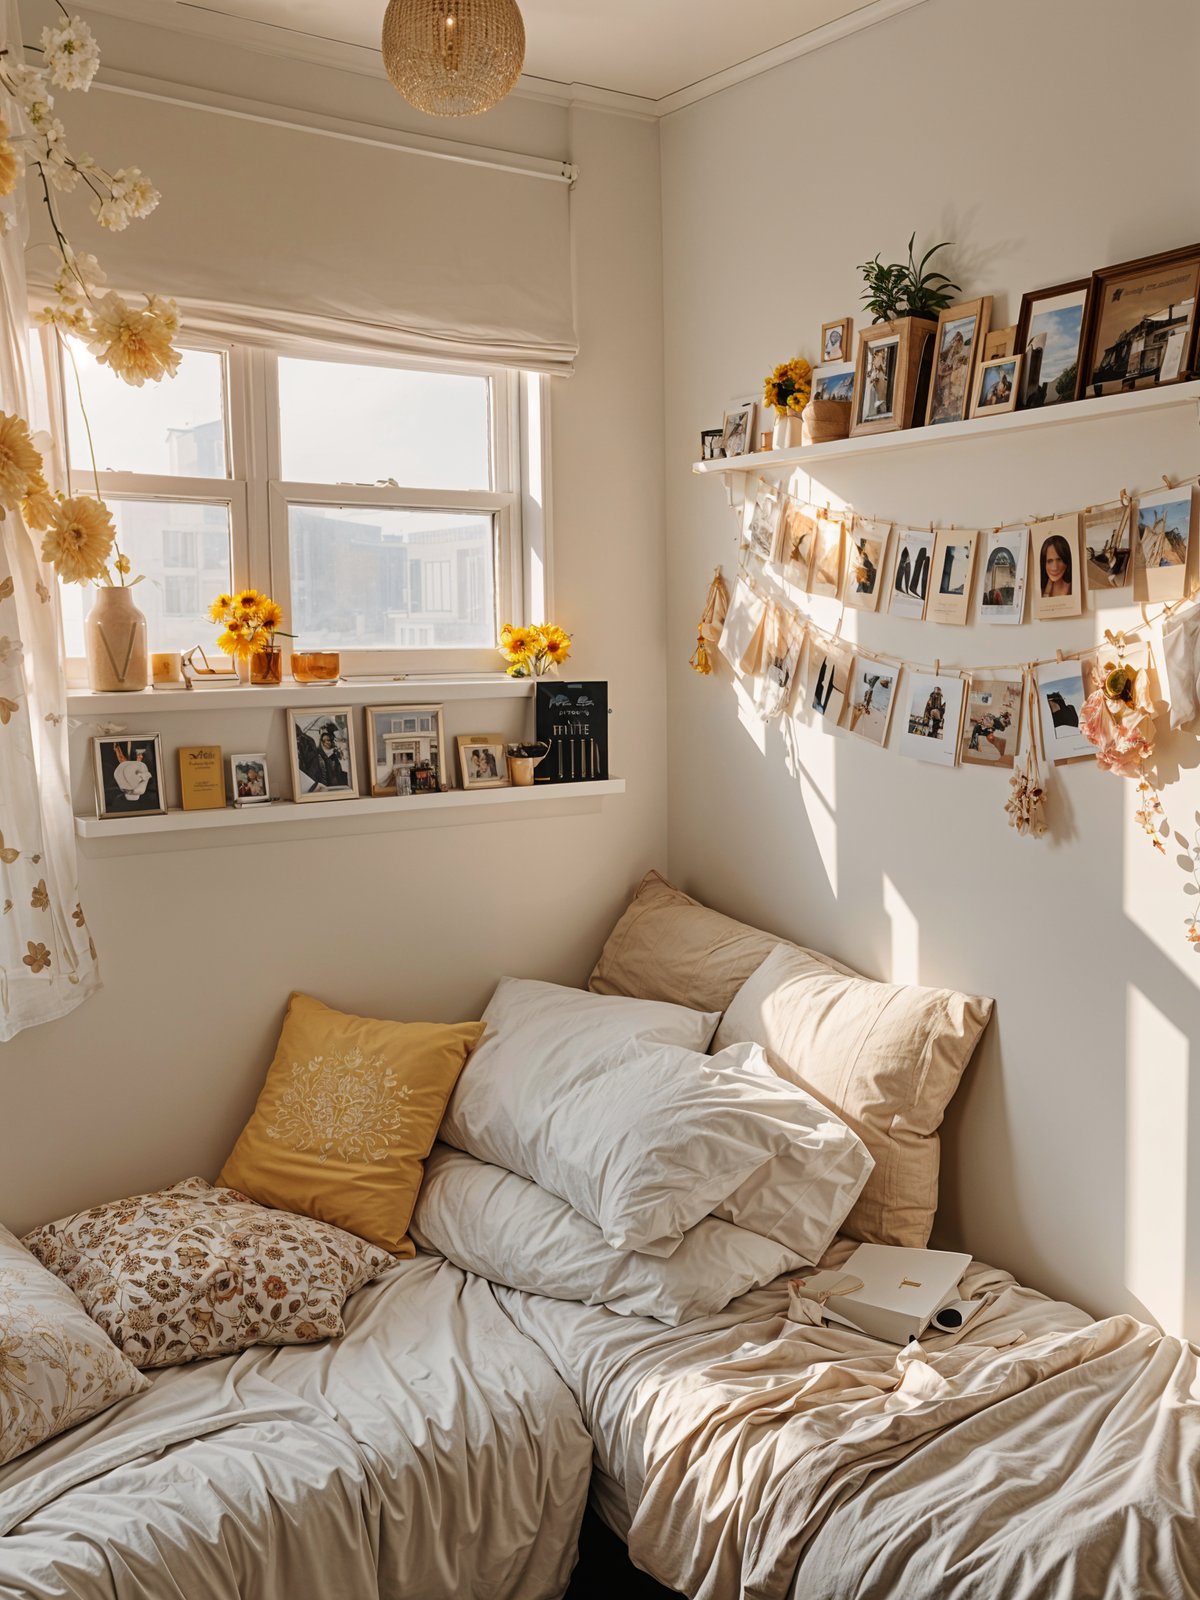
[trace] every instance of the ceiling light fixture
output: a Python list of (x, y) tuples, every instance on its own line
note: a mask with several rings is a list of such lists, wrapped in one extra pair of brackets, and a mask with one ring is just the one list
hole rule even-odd
[(517, 0), (390, 0), (383, 22), (382, 57), (392, 83), (409, 103), (427, 114), (446, 117), (475, 115), (494, 107), (514, 89), (523, 67), (526, 33)]

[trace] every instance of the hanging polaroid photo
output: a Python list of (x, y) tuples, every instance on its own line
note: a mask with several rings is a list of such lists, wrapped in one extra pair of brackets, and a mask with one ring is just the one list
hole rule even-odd
[(949, 767), (956, 765), (966, 682), (958, 675), (938, 675), (910, 671), (906, 677), (902, 713), (897, 745), (901, 753), (918, 760)]
[(842, 602), (848, 607), (872, 611), (877, 610), (883, 587), (885, 567), (892, 528), (890, 523), (856, 517), (847, 533), (847, 559)]
[(747, 499), (744, 512), (745, 540), (753, 554), (765, 562), (776, 561), (779, 555), (779, 542), (783, 509), (783, 497), (779, 486), (761, 477), (757, 483), (754, 500)]
[(813, 556), (817, 535), (817, 523), (810, 506), (786, 496), (784, 503), (780, 536), (780, 557), (787, 580), (808, 591)]
[(924, 616), (935, 539), (932, 530), (919, 530), (904, 527), (898, 531), (897, 556), (892, 576), (889, 609), (889, 613), (919, 620)]
[(811, 573), (810, 590), (815, 595), (836, 597), (840, 590), (842, 545), (844, 528), (841, 518), (819, 517), (817, 524), (817, 532)]
[(1023, 697), (1023, 679), (1021, 674), (994, 672), (976, 674), (969, 681), (959, 754), (962, 764), (989, 766), (1009, 771), (1013, 769), (1019, 747)]
[(815, 717), (834, 727), (840, 719), (854, 662), (854, 651), (843, 643), (809, 630), (810, 646), (808, 656), (806, 708)]
[(1024, 616), (1029, 544), (1029, 529), (1025, 527), (1001, 529), (983, 534), (980, 543), (981, 578), (976, 619), (981, 622), (1019, 624)]
[(1156, 602), (1180, 599), (1187, 594), (1187, 577), (1195, 514), (1195, 496), (1191, 486), (1175, 489), (1165, 489), (1143, 496), (1137, 501), (1134, 546), (1135, 567), (1134, 600), (1141, 602)]
[(1078, 512), (1032, 524), (1031, 530), (1034, 558), (1033, 613), (1038, 621), (1079, 615), (1082, 610), (1082, 579)]
[(1081, 545), (1086, 557), (1088, 588), (1099, 591), (1127, 586), (1132, 578), (1131, 551), (1131, 531), (1133, 508), (1126, 503), (1097, 510), (1084, 511), (1081, 515)]
[(876, 745), (883, 746), (886, 741), (900, 668), (896, 664), (880, 661), (861, 653), (854, 660), (842, 723), (849, 731)]
[(792, 697), (805, 639), (805, 624), (780, 606), (770, 602), (767, 609), (763, 640), (763, 649), (756, 681), (755, 705), (764, 721), (772, 720), (782, 714)]
[(735, 670), (741, 673), (743, 669), (741, 664), (760, 628), (765, 610), (765, 602), (757, 596), (746, 582), (738, 582), (735, 586), (717, 648)]
[(975, 556), (979, 535), (976, 531), (941, 530), (937, 535), (934, 546), (931, 581), (926, 605), (925, 620), (945, 624), (962, 626), (967, 624)]
[(1051, 762), (1059, 763), (1095, 754), (1095, 749), (1084, 737), (1080, 729), (1080, 716), (1086, 697), (1081, 664), (1077, 659), (1042, 664), (1037, 669), (1038, 700), (1045, 754)]

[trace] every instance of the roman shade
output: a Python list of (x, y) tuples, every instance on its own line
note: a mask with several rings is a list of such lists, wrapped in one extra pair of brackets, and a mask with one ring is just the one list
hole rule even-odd
[[(108, 283), (124, 292), (152, 291), (177, 299), (188, 331), (300, 349), (343, 346), (383, 355), (499, 365), (552, 373), (570, 373), (576, 351), (571, 270), (570, 187), (558, 165), (471, 161), (392, 142), (387, 129), (348, 132), (218, 107), (97, 86), (72, 106), (71, 147), (110, 163), (137, 159), (163, 196), (151, 218), (102, 240)], [(47, 250), (31, 256), (31, 270), (53, 275), (55, 261)]]

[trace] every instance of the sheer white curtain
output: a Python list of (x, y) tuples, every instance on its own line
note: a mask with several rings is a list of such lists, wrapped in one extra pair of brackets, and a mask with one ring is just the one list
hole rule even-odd
[[(0, 521), (0, 1041), (7, 1041), (24, 1028), (60, 1017), (97, 990), (100, 982), (94, 947), (79, 900), (67, 749), (66, 694), (59, 652), (58, 589), (54, 574), (40, 562), (40, 538), (30, 533), (15, 510)], [(24, 251), (28, 217), (22, 204), (17, 227), (0, 239), (0, 410), (29, 418), (31, 382)], [(0, 0), (0, 45), (19, 57), (20, 39), (16, 0)], [(17, 109), (0, 94), (0, 111), (11, 129), (19, 125)]]

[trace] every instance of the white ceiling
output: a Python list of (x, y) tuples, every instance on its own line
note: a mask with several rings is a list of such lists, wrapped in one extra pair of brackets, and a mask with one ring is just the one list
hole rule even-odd
[[(728, 73), (743, 77), (816, 43), (822, 33), (839, 34), (920, 0), (531, 0), (529, 0), (520, 0), (527, 30), (526, 80), (547, 80), (560, 85), (581, 85), (657, 103), (676, 96), (690, 97), (703, 82)], [(235, 18), (279, 30), (280, 48), (322, 40), (377, 50), (385, 0), (168, 0), (176, 9)]]

